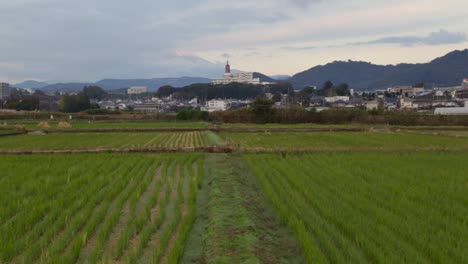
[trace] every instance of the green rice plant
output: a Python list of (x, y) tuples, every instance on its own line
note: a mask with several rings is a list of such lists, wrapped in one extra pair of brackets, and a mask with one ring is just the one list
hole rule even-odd
[(365, 152), (361, 153), (321, 153), (305, 155), (278, 155), (274, 154), (254, 155), (246, 155), (245, 159), (262, 185), (263, 193), (273, 205), (281, 219), (292, 229), (302, 246), (304, 254), (310, 262), (317, 263), (382, 262), (461, 263), (466, 262), (467, 256), (462, 248), (468, 247), (464, 237), (468, 236), (468, 230), (463, 217), (467, 212), (466, 185), (461, 184), (466, 180), (464, 167), (459, 165), (467, 156), (467, 152), (455, 152), (439, 153), (431, 152), (409, 153), (388, 153)]

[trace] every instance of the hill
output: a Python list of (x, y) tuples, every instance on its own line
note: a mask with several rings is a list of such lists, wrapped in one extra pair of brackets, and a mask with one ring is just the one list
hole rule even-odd
[(84, 86), (93, 84), (91, 83), (58, 83), (54, 84), (51, 84), (39, 89), (45, 92), (65, 92), (69, 93), (74, 92), (78, 92), (82, 90)]
[(276, 82), (276, 80), (272, 78), (261, 73), (255, 72), (253, 74), (253, 78), (259, 78), (260, 80), (260, 82)]
[(167, 85), (174, 87), (182, 87), (196, 83), (210, 83), (212, 79), (197, 77), (182, 77), (178, 78), (164, 78), (142, 79), (106, 79), (96, 82), (95, 85), (99, 86), (106, 90), (112, 90), (130, 87), (131, 86), (145, 86), (151, 91), (155, 91), (161, 87)]
[(151, 91), (156, 91), (160, 87), (166, 85), (170, 85), (174, 87), (182, 87), (196, 83), (208, 83), (212, 80), (206, 78), (192, 77), (183, 77), (179, 78), (164, 78), (142, 79), (106, 79), (93, 83), (58, 83), (45, 86), (40, 89), (46, 92), (53, 92), (57, 91), (64, 92), (76, 92), (81, 91), (84, 86), (89, 85), (96, 85), (108, 91), (116, 90), (130, 87), (131, 86), (146, 86)]
[(429, 87), (440, 86), (455, 86), (460, 85), (462, 79), (468, 76), (468, 49), (461, 51), (455, 51), (434, 60), (428, 63), (416, 64), (377, 65), (366, 62), (354, 61), (337, 61), (321, 66), (317, 66), (293, 76), (288, 80), (297, 88), (302, 88), (308, 85), (313, 85), (320, 86), (324, 83), (329, 80), (335, 83), (348, 83), (351, 88), (362, 90), (380, 89), (398, 85), (411, 85), (423, 82)]
[(13, 87), (25, 89), (39, 89), (44, 87), (48, 85), (50, 85), (49, 84), (45, 82), (41, 82), (32, 80), (28, 80), (17, 84), (12, 85)]

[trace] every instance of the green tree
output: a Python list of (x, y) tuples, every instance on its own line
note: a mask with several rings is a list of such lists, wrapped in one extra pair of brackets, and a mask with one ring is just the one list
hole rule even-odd
[(108, 95), (108, 94), (105, 90), (98, 86), (85, 86), (83, 89), (83, 91), (89, 99), (101, 100), (106, 98)]
[(257, 98), (254, 102), (252, 106), (252, 110), (254, 114), (256, 123), (267, 123), (272, 121), (273, 114), (273, 110), (272, 105), (273, 107), (273, 103), (272, 101), (265, 98)]

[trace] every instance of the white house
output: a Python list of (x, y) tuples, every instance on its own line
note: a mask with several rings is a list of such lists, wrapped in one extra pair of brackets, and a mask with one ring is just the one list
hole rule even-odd
[(201, 108), (202, 111), (212, 112), (219, 111), (224, 111), (228, 109), (228, 104), (226, 101), (222, 100), (209, 100), (211, 101), (207, 101), (206, 106)]

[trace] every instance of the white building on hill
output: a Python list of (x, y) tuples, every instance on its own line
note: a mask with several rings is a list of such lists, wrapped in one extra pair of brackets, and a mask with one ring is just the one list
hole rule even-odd
[(261, 84), (260, 78), (254, 78), (254, 73), (250, 72), (244, 72), (235, 74), (231, 73), (229, 62), (228, 61), (225, 67), (225, 72), (222, 78), (218, 79), (213, 79), (212, 82), (213, 85), (220, 85), (232, 83), (236, 82), (239, 83), (257, 84)]

